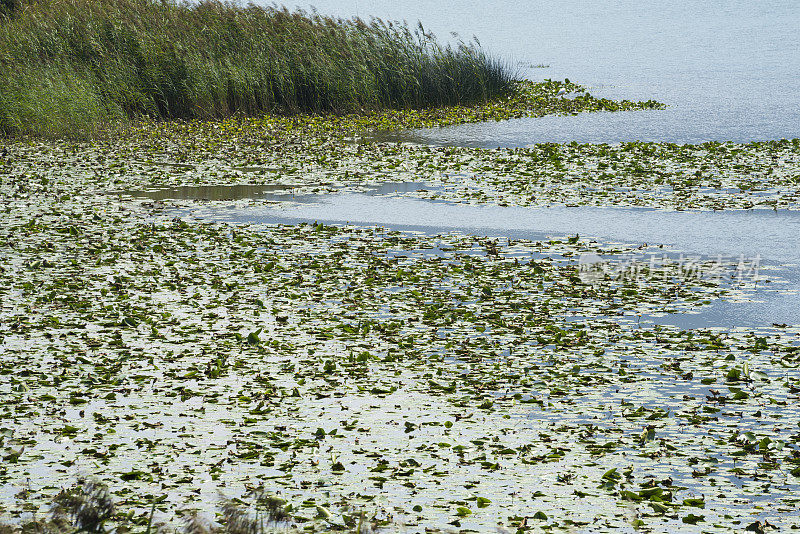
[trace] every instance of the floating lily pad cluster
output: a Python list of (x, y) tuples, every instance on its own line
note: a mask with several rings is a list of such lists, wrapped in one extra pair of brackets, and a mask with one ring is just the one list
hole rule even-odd
[[(364, 513), (372, 522), (416, 527), (524, 528), (541, 525), (617, 527), (637, 520), (650, 526), (681, 525), (683, 519), (730, 526), (748, 521), (756, 502), (772, 524), (790, 525), (795, 504), (798, 432), (792, 407), (799, 353), (793, 330), (752, 333), (697, 331), (638, 327), (635, 316), (654, 309), (684, 310), (729, 289), (701, 281), (684, 285), (657, 273), (639, 281), (581, 284), (571, 257), (580, 251), (602, 254), (622, 252), (582, 241), (496, 242), (465, 235), (423, 236), (365, 228), (306, 225), (265, 228), (199, 224), (153, 218), (139, 204), (107, 203), (98, 197), (61, 200), (38, 194), (41, 211), (27, 219), (15, 208), (0, 237), (5, 263), (2, 318), (3, 482), (14, 490), (2, 504), (12, 515), (35, 509), (77, 475), (93, 474), (111, 487), (113, 497), (136, 512), (130, 521), (144, 525), (153, 501), (162, 519), (177, 521), (181, 511), (212, 506), (218, 490), (234, 498), (262, 486), (293, 504), (292, 522), (321, 529), (351, 526)], [(6, 200), (16, 208), (32, 199)]]
[(108, 192), (187, 185), (258, 184), (291, 186), (298, 192), (317, 192), (394, 181), (424, 182), (432, 187), (414, 194), (421, 197), (461, 202), (525, 206), (632, 206), (662, 209), (797, 209), (800, 174), (800, 140), (690, 145), (633, 142), (615, 145), (541, 144), (530, 148), (488, 150), (472, 148), (423, 146), (406, 143), (358, 142), (352, 137), (365, 130), (355, 119), (304, 116), (235, 121), (172, 123), (149, 127), (120, 139), (84, 144), (64, 142), (8, 144), (9, 155), (0, 159), (8, 179), (22, 187), (53, 188), (47, 181), (39, 185), (38, 175), (55, 167), (72, 174), (71, 180)]
[[(170, 122), (146, 125), (126, 131), (126, 135), (141, 135), (148, 137), (168, 134), (176, 129), (205, 131), (211, 125), (211, 134), (221, 134), (226, 137), (242, 135), (256, 135), (261, 138), (300, 133), (327, 136), (379, 131), (390, 131), (415, 128), (441, 127), (486, 121), (496, 121), (527, 117), (538, 117), (554, 114), (574, 114), (582, 112), (607, 112), (666, 109), (665, 104), (652, 100), (635, 102), (627, 100), (619, 101), (592, 96), (586, 87), (572, 82), (546, 79), (543, 83), (524, 80), (514, 81), (511, 93), (507, 96), (485, 102), (468, 105), (379, 110), (345, 114), (324, 114), (266, 115), (262, 117), (233, 118), (215, 122), (202, 121)], [(558, 96), (562, 90), (567, 97)]]
[[(601, 279), (585, 284), (575, 264), (582, 253), (614, 258), (637, 249), (571, 237), (537, 242), (454, 234), (428, 235), (352, 226), (243, 226), (176, 218), (166, 205), (104, 194), (133, 188), (218, 183), (285, 183), (308, 189), (414, 179), (438, 181), (452, 200), (524, 203), (532, 187), (548, 198), (611, 206), (620, 200), (673, 208), (652, 186), (657, 178), (684, 188), (684, 207), (706, 207), (706, 183), (723, 207), (740, 207), (746, 188), (722, 194), (728, 181), (758, 185), (787, 203), (798, 150), (796, 142), (686, 146), (637, 144), (615, 146), (545, 145), (526, 150), (484, 150), (353, 143), (312, 119), (292, 127), (278, 118), (268, 128), (233, 122), (162, 126), (122, 139), (89, 144), (14, 142), (0, 158), (0, 351), (0, 516), (11, 524), (44, 512), (52, 498), (83, 475), (107, 485), (119, 513), (110, 522), (145, 531), (153, 509), (155, 521), (175, 526), (198, 510), (213, 514), (220, 499), (267, 493), (280, 501), (292, 529), (315, 531), (352, 530), (360, 524), (413, 531), (577, 529), (607, 532), (634, 527), (657, 531), (798, 528), (800, 348), (797, 325), (778, 325), (750, 330), (687, 330), (641, 323), (642, 314), (693, 312), (717, 298), (746, 298), (749, 287), (644, 269), (636, 279)], [(604, 196), (598, 172), (603, 165), (612, 188), (627, 186)], [(482, 195), (463, 193), (462, 180)], [(700, 185), (684, 185), (691, 174)]]

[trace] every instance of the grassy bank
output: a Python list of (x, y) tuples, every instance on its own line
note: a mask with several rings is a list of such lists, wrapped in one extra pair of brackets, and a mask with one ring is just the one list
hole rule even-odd
[(266, 7), (209, 1), (196, 4), (148, 0), (43, 0), (35, 2), (5, 0), (0, 18), (0, 132), (6, 135), (25, 133), (50, 135), (81, 134), (117, 121), (146, 116), (159, 119), (224, 117), (236, 114), (254, 115), (266, 112), (352, 112), (430, 107), (484, 102), (511, 93), (513, 73), (474, 45), (442, 46), (420, 26), (417, 30), (380, 21), (344, 20)]

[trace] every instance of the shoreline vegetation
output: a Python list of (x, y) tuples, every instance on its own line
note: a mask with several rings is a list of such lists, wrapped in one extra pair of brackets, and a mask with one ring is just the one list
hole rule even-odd
[[(63, 534), (81, 532), (92, 534), (114, 533), (125, 534), (133, 530), (142, 529), (148, 534), (172, 530), (163, 523), (154, 519), (156, 506), (162, 502), (154, 498), (149, 512), (136, 516), (134, 509), (127, 512), (120, 510), (107, 485), (93, 479), (79, 478), (73, 485), (60, 491), (51, 499), (49, 513), (44, 517), (16, 524), (0, 523), (0, 534)], [(290, 521), (297, 512), (292, 504), (279, 496), (265, 493), (261, 487), (250, 492), (245, 499), (226, 499), (221, 495), (217, 506), (219, 522), (213, 521), (196, 512), (184, 514), (181, 532), (185, 534), (265, 534), (269, 532), (297, 532)], [(365, 518), (364, 514), (349, 517), (348, 527), (355, 527), (358, 534), (371, 532), (391, 522)], [(319, 516), (330, 516), (330, 512), (320, 507), (315, 513)]]
[(420, 25), (415, 29), (391, 22), (336, 19), (300, 11), (213, 1), (196, 3), (146, 0), (40, 0), (22, 5), (0, 27), (0, 67), (9, 74), (0, 84), (0, 130), (7, 132), (55, 133), (91, 130), (108, 121), (145, 117), (157, 119), (211, 119), (238, 115), (346, 112), (452, 105), (487, 101), (511, 93), (513, 75), (503, 63), (486, 55), (474, 42), (442, 46)]
[(583, 94), (571, 99), (554, 98), (559, 88), (584, 93), (583, 88), (567, 82), (519, 82), (506, 64), (482, 51), (477, 41), (442, 45), (420, 25), (416, 28), (392, 22), (337, 19), (300, 11), (214, 1), (193, 4), (169, 0), (3, 0), (0, 10), (0, 68), (5, 74), (0, 81), (0, 134), (7, 136), (31, 134), (46, 137), (89, 137), (112, 127), (144, 120), (159, 121), (271, 116), (326, 115), (339, 125), (343, 115), (360, 127), (387, 128), (431, 126), (555, 113), (663, 108), (658, 102), (616, 102)]
[[(213, 131), (215, 135), (245, 135), (279, 140), (300, 134), (306, 136), (349, 136), (372, 132), (384, 132), (408, 129), (445, 127), (461, 124), (505, 120), (559, 114), (576, 114), (584, 112), (609, 112), (665, 109), (666, 105), (653, 100), (638, 102), (626, 100), (619, 101), (591, 96), (584, 86), (566, 80), (562, 81), (548, 79), (543, 81), (518, 80), (512, 81), (510, 94), (489, 101), (468, 105), (455, 105), (436, 107), (363, 111), (345, 114), (318, 114), (302, 113), (291, 115), (270, 114), (257, 117), (232, 117), (216, 121), (193, 120), (187, 121), (176, 120), (159, 122), (143, 121), (136, 122), (122, 134), (130, 139), (142, 135), (150, 137), (184, 133), (188, 131)], [(573, 97), (563, 98), (555, 97), (562, 88)]]

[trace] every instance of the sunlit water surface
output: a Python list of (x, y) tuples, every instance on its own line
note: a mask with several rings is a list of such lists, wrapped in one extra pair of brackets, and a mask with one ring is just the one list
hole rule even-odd
[(597, 2), (578, 0), (527, 2), (508, 0), (456, 0), (452, 2), (376, 0), (318, 0), (296, 4), (309, 10), (312, 3), (321, 13), (344, 17), (361, 16), (420, 22), (442, 39), (452, 39), (449, 32), (456, 32), (465, 40), (477, 35), (483, 47), (512, 64), (522, 76), (534, 79), (568, 79), (588, 86), (595, 96), (635, 100), (655, 99), (670, 105), (667, 110), (526, 119), (407, 132), (392, 137), (427, 143), (488, 147), (523, 146), (538, 142), (611, 142), (643, 140), (695, 143), (713, 140), (746, 141), (800, 137), (800, 7), (800, 3), (769, 0), (760, 3), (741, 0), (699, 3), (641, 1)]

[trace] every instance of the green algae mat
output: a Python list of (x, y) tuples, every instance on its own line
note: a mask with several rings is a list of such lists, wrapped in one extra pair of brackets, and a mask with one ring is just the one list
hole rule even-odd
[[(763, 329), (681, 329), (640, 323), (643, 314), (695, 312), (720, 299), (745, 298), (752, 286), (646, 268), (633, 278), (582, 278), (576, 264), (582, 253), (611, 258), (635, 251), (640, 244), (599, 243), (576, 236), (534, 241), (388, 231), (383, 228), (321, 225), (232, 225), (180, 217), (191, 201), (135, 199), (121, 193), (152, 188), (229, 184), (280, 185), (302, 193), (355, 189), (384, 182), (421, 181), (442, 186), (415, 194), (452, 202), (534, 205), (646, 206), (662, 209), (797, 208), (800, 148), (797, 140), (746, 144), (541, 145), (528, 149), (492, 150), (355, 142), (364, 125), (344, 118), (307, 117), (154, 125), (94, 143), (13, 141), (0, 150), (0, 456), (0, 516), (12, 526), (43, 515), (58, 492), (84, 477), (107, 487), (116, 509), (107, 521), (120, 531), (179, 527), (199, 512), (213, 518), (219, 502), (240, 502), (244, 525), (268, 501), (272, 528), (284, 531), (526, 532), (531, 531), (774, 531), (800, 528), (799, 326), (765, 323)], [(545, 86), (553, 106), (572, 106), (555, 97), (559, 84)]]

